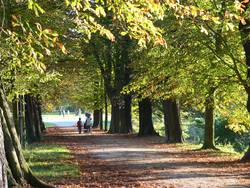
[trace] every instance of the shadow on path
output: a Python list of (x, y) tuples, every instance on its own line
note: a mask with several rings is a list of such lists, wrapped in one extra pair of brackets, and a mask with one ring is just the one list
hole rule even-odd
[(162, 144), (158, 137), (150, 137), (140, 138), (133, 135), (109, 135), (95, 129), (92, 134), (77, 134), (75, 128), (70, 127), (68, 128), (50, 128), (45, 137), (45, 142), (49, 143), (66, 145), (74, 155), (77, 162), (80, 166), (81, 170), (81, 178), (75, 183), (80, 187), (164, 187), (205, 188), (226, 187), (231, 188), (250, 187), (250, 163), (239, 163), (231, 156), (226, 156), (216, 155), (208, 151), (193, 151), (182, 149), (172, 144)]

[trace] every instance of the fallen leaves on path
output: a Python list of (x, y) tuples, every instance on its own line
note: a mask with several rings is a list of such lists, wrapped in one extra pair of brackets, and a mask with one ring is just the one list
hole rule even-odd
[(75, 158), (71, 161), (65, 161), (79, 165), (81, 170), (80, 178), (70, 179), (61, 179), (54, 183), (62, 188), (95, 187), (158, 187), (175, 188), (182, 187), (187, 188), (204, 187), (208, 188), (223, 187), (250, 187), (250, 163), (240, 163), (237, 158), (230, 155), (221, 155), (212, 151), (193, 151), (182, 148), (173, 144), (164, 144), (161, 137), (149, 137), (139, 138), (134, 135), (108, 135), (99, 131), (95, 131), (91, 134), (78, 134), (74, 128), (50, 128), (44, 139), (46, 143), (66, 145)]

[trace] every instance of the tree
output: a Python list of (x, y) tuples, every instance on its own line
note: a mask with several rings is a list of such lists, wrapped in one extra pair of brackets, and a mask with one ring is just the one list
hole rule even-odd
[(180, 118), (180, 114), (179, 110), (178, 101), (175, 100), (177, 99), (167, 99), (169, 100), (164, 100), (163, 103), (164, 119), (165, 129), (166, 141), (170, 143), (182, 143), (183, 140), (182, 135), (181, 122)]
[[(105, 2), (92, 3), (92, 9), (99, 9), (101, 15), (105, 15), (105, 19), (98, 15), (92, 18), (94, 20), (110, 32), (110, 33), (103, 34), (103, 32), (92, 34), (90, 42), (91, 48), (86, 50), (85, 53), (95, 58), (102, 75), (104, 82), (105, 90), (110, 100), (112, 108), (111, 126), (109, 132), (114, 133), (118, 132), (127, 133), (132, 129), (131, 118), (131, 97), (120, 93), (123, 87), (130, 82), (130, 77), (131, 73), (129, 67), (133, 60), (130, 58), (131, 44), (136, 40), (140, 45), (144, 45), (151, 39), (159, 39), (160, 37), (159, 31), (154, 25), (152, 21), (148, 15), (150, 14), (158, 16), (162, 13), (160, 3), (156, 2), (143, 1), (141, 2), (127, 2), (121, 1), (113, 2), (103, 1)], [(136, 19), (137, 15), (141, 17), (141, 21)], [(143, 11), (142, 7), (147, 8), (147, 11)], [(79, 32), (82, 26), (79, 23)]]
[[(6, 0), (0, 8), (6, 13), (3, 19), (5, 22), (0, 32), (3, 34), (0, 39), (1, 43), (0, 47), (1, 55), (0, 64), (1, 68), (0, 77), (0, 93), (1, 123), (3, 130), (5, 151), (9, 169), (8, 173), (9, 179), (9, 183), (16, 184), (22, 184), (26, 182), (37, 187), (53, 187), (55, 186), (49, 185), (35, 177), (26, 162), (22, 153), (22, 147), (17, 132), (13, 114), (9, 106), (9, 102), (6, 97), (12, 98), (17, 95), (35, 93), (34, 89), (37, 89), (34, 84), (37, 80), (42, 81), (42, 78), (46, 77), (44, 73), (44, 63), (43, 65), (44, 55), (40, 52), (44, 50), (49, 52), (48, 43), (54, 39), (56, 45), (57, 35), (54, 33), (42, 28), (40, 24), (33, 25), (26, 22), (21, 22), (19, 17), (13, 15), (11, 20), (10, 15), (16, 10), (10, 5), (10, 1)], [(30, 1), (29, 8), (33, 8), (36, 14), (43, 11), (37, 3)], [(37, 115), (36, 123), (40, 121)], [(19, 4), (18, 3), (16, 7), (24, 6)]]
[[(241, 6), (244, 16), (244, 20), (239, 22), (239, 29), (241, 33), (241, 38), (245, 54), (246, 63), (247, 69), (247, 80), (249, 79), (250, 75), (250, 69), (249, 71), (250, 63), (250, 52), (249, 54), (250, 46), (250, 41), (249, 37), (250, 31), (248, 27), (250, 25), (249, 16), (247, 16), (248, 9), (249, 5), (249, 1), (241, 1)], [(248, 95), (247, 104), (247, 109), (249, 113), (250, 111), (250, 88), (247, 83), (243, 83), (245, 87), (245, 89)], [(250, 160), (250, 150), (249, 148), (243, 157), (242, 160)]]
[[(1, 165), (0, 170), (0, 187), (5, 188), (9, 187), (8, 186), (7, 179), (7, 162), (5, 153), (4, 142), (4, 137), (2, 129), (3, 125), (0, 117), (0, 167)], [(0, 109), (0, 114), (2, 114), (2, 109)]]
[(155, 130), (153, 126), (152, 113), (152, 106), (151, 102), (149, 98), (146, 98), (139, 101), (139, 131), (138, 136), (156, 135), (158, 135)]

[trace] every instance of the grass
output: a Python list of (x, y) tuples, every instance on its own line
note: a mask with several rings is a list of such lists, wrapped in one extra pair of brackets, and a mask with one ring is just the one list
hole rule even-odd
[(33, 144), (31, 145), (30, 145), (24, 150), (24, 154), (26, 159), (34, 174), (40, 178), (45, 181), (51, 182), (64, 178), (76, 178), (80, 176), (80, 170), (78, 166), (72, 162), (73, 157), (72, 156), (67, 148), (61, 146), (55, 145)]
[[(220, 155), (222, 156), (231, 155), (235, 157), (240, 157), (242, 156), (244, 152), (243, 153), (237, 152), (234, 149), (232, 145), (217, 145), (215, 146), (219, 149), (217, 150), (211, 150), (211, 154), (212, 153), (215, 155)], [(176, 146), (187, 150), (200, 150), (202, 146), (202, 144), (200, 143), (192, 143), (185, 141), (187, 142), (185, 142), (181, 144), (176, 144)], [(158, 132), (160, 136), (165, 136), (165, 133), (164, 126), (163, 122), (159, 121), (154, 121), (154, 127), (156, 131), (157, 132)], [(139, 130), (139, 121), (134, 119), (133, 122), (133, 130), (134, 132), (138, 132)], [(185, 134), (184, 131), (183, 134)]]
[[(243, 154), (243, 153), (236, 152), (231, 145), (216, 145), (216, 148), (218, 148), (218, 150), (207, 150), (211, 155), (222, 156), (230, 156), (238, 158), (241, 158)], [(182, 148), (186, 150), (193, 150), (202, 151), (201, 148), (202, 148), (202, 144), (198, 144), (185, 142), (181, 144), (176, 144), (177, 147)]]

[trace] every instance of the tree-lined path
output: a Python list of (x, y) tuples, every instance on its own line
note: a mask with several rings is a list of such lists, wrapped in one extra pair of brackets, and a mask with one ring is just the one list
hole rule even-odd
[(234, 188), (249, 187), (250, 181), (249, 163), (238, 163), (236, 158), (229, 155), (221, 155), (221, 153), (217, 153), (206, 151), (196, 151), (188, 150), (172, 144), (164, 144), (162, 138), (158, 137), (147, 137), (141, 138), (134, 135), (109, 135), (100, 131), (94, 130), (92, 134), (77, 134), (75, 128), (71, 127), (60, 128), (50, 128), (45, 138), (45, 142), (62, 145), (66, 145), (74, 156), (74, 162), (79, 164), (81, 171), (81, 175), (79, 179), (64, 181), (63, 183), (59, 180), (55, 183), (60, 187), (172, 187), (182, 187), (191, 188), (200, 187), (213, 188), (217, 187)]
[[(63, 1), (59, 0), (0, 0), (0, 188), (23, 187), (45, 188), (66, 187), (206, 187), (250, 187), (249, 176), (250, 146), (250, 0), (205, 0), (201, 1), (185, 0), (67, 0)], [(71, 126), (77, 123), (80, 132), (82, 126), (95, 128), (93, 134), (79, 134)]]

